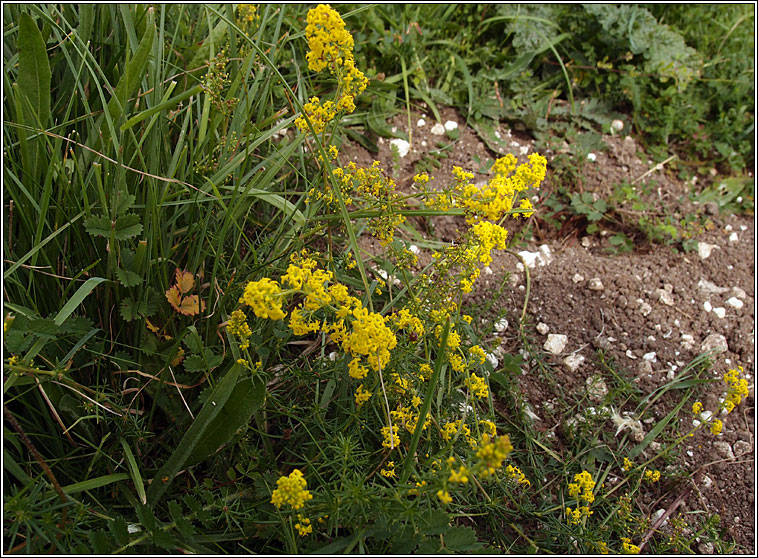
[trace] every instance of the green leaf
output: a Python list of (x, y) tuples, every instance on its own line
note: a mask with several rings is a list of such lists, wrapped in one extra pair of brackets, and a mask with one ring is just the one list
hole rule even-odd
[(84, 223), (86, 232), (93, 236), (99, 236), (109, 238), (112, 224), (111, 220), (103, 215), (98, 217), (94, 216), (89, 218), (85, 219)]
[(89, 539), (95, 554), (106, 555), (111, 553), (111, 547), (110, 542), (111, 540), (106, 533), (106, 532), (102, 530), (92, 531), (89, 532)]
[(140, 522), (147, 531), (152, 532), (156, 531), (157, 524), (156, 519), (154, 513), (152, 509), (149, 505), (136, 505), (136, 513), (138, 518)]
[(126, 546), (129, 542), (129, 536), (127, 524), (123, 517), (118, 516), (108, 523), (116, 543), (119, 547)]
[(446, 547), (450, 550), (458, 552), (461, 551), (473, 550), (481, 547), (483, 544), (478, 542), (475, 531), (468, 527), (457, 526), (452, 528), (444, 534), (444, 540)]
[(140, 217), (136, 214), (127, 214), (117, 218), (114, 227), (116, 240), (124, 240), (139, 235), (143, 229), (142, 223), (139, 223)]
[(148, 502), (157, 502), (168, 487), (177, 473), (185, 464), (203, 438), (207, 429), (218, 415), (235, 389), (240, 372), (245, 369), (234, 363), (231, 368), (221, 379), (212, 392), (201, 410), (170, 457), (153, 478), (147, 492)]
[(263, 381), (255, 378), (251, 380), (246, 379), (238, 383), (233, 392), (218, 414), (208, 425), (205, 433), (185, 462), (185, 466), (190, 466), (198, 463), (214, 453), (224, 444), (231, 440), (237, 430), (248, 424), (254, 412), (262, 405), (265, 395), (265, 385)]
[(20, 90), (29, 102), (33, 111), (41, 126), (46, 128), (50, 115), (50, 94), (51, 72), (44, 40), (36, 24), (28, 13), (22, 13), (20, 18), (18, 35), (19, 65), (17, 82)]
[(131, 450), (131, 449), (125, 439), (121, 436), (120, 441), (123, 448), (130, 474), (136, 490), (142, 504), (146, 504), (146, 496), (143, 482), (138, 465)]
[[(108, 104), (107, 109), (112, 121), (116, 121), (124, 112), (127, 100), (134, 95), (143, 76), (151, 52), (155, 34), (155, 26), (153, 22), (146, 27), (142, 38), (132, 59), (127, 63), (126, 68), (115, 89), (114, 94)], [(105, 141), (110, 137), (110, 131), (104, 119), (101, 130)]]
[(120, 269), (122, 268), (118, 268), (114, 271), (120, 283), (125, 286), (128, 287), (136, 286), (142, 282), (142, 278), (137, 274), (131, 271)]

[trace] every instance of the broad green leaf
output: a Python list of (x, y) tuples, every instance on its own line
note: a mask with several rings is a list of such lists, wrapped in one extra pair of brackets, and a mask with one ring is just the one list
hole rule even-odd
[(129, 542), (129, 538), (128, 527), (123, 517), (118, 516), (108, 523), (115, 541), (118, 546), (126, 546)]
[(152, 480), (147, 492), (148, 502), (157, 502), (173, 480), (178, 471), (183, 468), (203, 438), (206, 431), (216, 418), (235, 389), (240, 372), (244, 370), (239, 364), (233, 364), (229, 371), (222, 378), (208, 398), (206, 402), (174, 451)]
[(93, 236), (99, 236), (109, 238), (112, 224), (112, 221), (108, 218), (104, 216), (100, 216), (98, 217), (94, 216), (89, 218), (85, 219), (84, 223), (86, 232)]
[(208, 426), (204, 435), (186, 461), (185, 466), (190, 466), (198, 463), (214, 453), (224, 444), (231, 440), (237, 430), (247, 424), (248, 424), (254, 412), (262, 405), (265, 395), (265, 383), (258, 379), (240, 381), (222, 409)]
[(50, 115), (50, 95), (51, 73), (45, 44), (37, 25), (28, 13), (22, 13), (20, 18), (18, 36), (19, 61), (18, 78), (17, 82), (21, 92), (25, 96), (41, 126), (46, 128)]

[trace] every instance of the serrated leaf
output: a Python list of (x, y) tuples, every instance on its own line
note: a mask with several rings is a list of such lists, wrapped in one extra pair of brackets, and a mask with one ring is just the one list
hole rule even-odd
[(12, 329), (5, 333), (3, 337), (3, 341), (9, 353), (17, 354), (26, 351), (31, 345), (33, 338), (27, 334), (27, 332), (12, 328)]
[(137, 198), (134, 195), (128, 194), (120, 190), (118, 190), (115, 195), (115, 215), (121, 215), (125, 213), (132, 208)]
[(178, 312), (184, 315), (191, 316), (196, 315), (205, 310), (205, 302), (199, 299), (198, 295), (190, 295), (182, 298), (181, 303), (177, 309)]
[(177, 268), (175, 271), (175, 282), (181, 294), (186, 294), (193, 290), (195, 283), (194, 275), (190, 272), (181, 270)]
[(444, 534), (444, 541), (447, 548), (454, 551), (471, 550), (482, 545), (477, 540), (476, 534), (474, 530), (468, 527), (457, 526), (452, 528)]
[(154, 532), (157, 526), (155, 516), (151, 507), (148, 505), (137, 504), (136, 509), (136, 513), (138, 518), (140, 522), (147, 531)]
[(50, 318), (40, 318), (31, 321), (28, 328), (28, 331), (40, 337), (54, 338), (59, 333), (59, 328), (57, 324), (55, 324), (54, 320)]
[(117, 268), (115, 272), (118, 279), (121, 284), (127, 287), (132, 287), (137, 285), (142, 282), (142, 278), (134, 272)]
[(177, 546), (177, 542), (174, 536), (168, 532), (162, 530), (158, 530), (153, 533), (153, 541), (156, 545), (169, 551), (176, 550)]
[(123, 517), (117, 516), (115, 519), (109, 522), (110, 529), (118, 546), (125, 546), (128, 544), (129, 540), (128, 528), (126, 522)]
[(114, 227), (114, 235), (117, 240), (124, 240), (141, 234), (143, 227), (141, 223), (139, 222), (140, 218), (137, 214), (127, 214), (117, 218)]
[(127, 297), (121, 301), (119, 307), (122, 318), (126, 321), (132, 321), (139, 317), (143, 312), (144, 304), (135, 302), (131, 298)]
[(165, 294), (167, 300), (172, 307), (178, 312), (182, 301), (181, 293), (176, 285), (174, 285), (167, 290)]
[(109, 238), (111, 232), (112, 224), (111, 220), (104, 216), (94, 216), (84, 220), (85, 229), (87, 233), (93, 236), (99, 236)]
[(89, 531), (89, 537), (92, 548), (95, 554), (106, 555), (111, 553), (110, 539), (104, 530)]

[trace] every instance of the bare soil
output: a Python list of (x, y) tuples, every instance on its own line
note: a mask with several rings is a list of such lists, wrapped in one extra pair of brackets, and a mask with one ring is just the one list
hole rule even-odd
[[(755, 322), (755, 221), (752, 215), (720, 215), (717, 209), (692, 203), (687, 196), (693, 185), (681, 182), (666, 166), (656, 170), (631, 137), (605, 136), (606, 148), (595, 153), (596, 161), (576, 162), (581, 171), (579, 188), (607, 199), (621, 182), (638, 184), (640, 198), (669, 216), (695, 215), (701, 226), (690, 232), (701, 250), (683, 251), (681, 245), (655, 243), (630, 228), (603, 229), (588, 236), (585, 221), (573, 214), (559, 227), (544, 220), (540, 202), (557, 189), (550, 163), (556, 153), (548, 152), (548, 175), (535, 202), (538, 211), (527, 224), (510, 222), (511, 250), (541, 254), (531, 271), (525, 334), (552, 365), (552, 378), (540, 373), (533, 360), (527, 359), (517, 380), (538, 429), (549, 434), (558, 448), (572, 417), (555, 415), (556, 402), (568, 395), (577, 400), (587, 396), (588, 384), (601, 378), (609, 386), (615, 381), (607, 363), (624, 374), (644, 398), (677, 377), (697, 355), (712, 348), (712, 376), (719, 379), (728, 369), (742, 366), (750, 387), (750, 397), (724, 419), (723, 434), (714, 436), (704, 429), (688, 440), (665, 471), (689, 473), (647, 488), (637, 503), (652, 516), (681, 502), (671, 515), (699, 510), (718, 515), (740, 553), (755, 554), (755, 406), (754, 402)], [(453, 135), (432, 135), (433, 115), (412, 114), (411, 149), (403, 158), (394, 153), (387, 138), (378, 140), (379, 154), (372, 154), (353, 142), (342, 146), (340, 161), (369, 165), (376, 159), (392, 173), (400, 189), (407, 189), (415, 172), (428, 167), (438, 183), (450, 182), (453, 165), (476, 173), (475, 182), (487, 180), (486, 167), (509, 150), (523, 162), (535, 146), (529, 135), (500, 126), (498, 153), (493, 152), (455, 110), (443, 109), (441, 122), (454, 121), (459, 125)], [(470, 303), (477, 304), (499, 296), (491, 311), (492, 317), (505, 315), (510, 326), (489, 343), (503, 354), (517, 354), (522, 347), (518, 324), (527, 289), (526, 275), (512, 255), (501, 252), (481, 277)], [(670, 390), (649, 408), (642, 426), (645, 435), (681, 401), (682, 390)], [(716, 409), (726, 384), (716, 380), (697, 388), (705, 409)], [(434, 234), (438, 240), (453, 241), (463, 222), (452, 217), (436, 223)], [(615, 253), (610, 240), (619, 229), (635, 241), (632, 252)], [(567, 344), (557, 355), (542, 350), (549, 334), (567, 335)], [(689, 407), (682, 409), (680, 431), (687, 432), (693, 425)], [(401, 113), (388, 124), (407, 133), (408, 117)], [(613, 439), (618, 425), (609, 417), (602, 426)], [(703, 543), (699, 552), (710, 554), (715, 550)], [(626, 223), (634, 220), (634, 210), (629, 208)], [(642, 456), (653, 457), (654, 443)], [(634, 405), (613, 411), (634, 411)]]

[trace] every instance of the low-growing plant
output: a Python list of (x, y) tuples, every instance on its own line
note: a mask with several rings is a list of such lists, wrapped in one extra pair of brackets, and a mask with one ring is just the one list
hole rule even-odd
[[(495, 251), (506, 249), (508, 219), (526, 219), (534, 213), (530, 197), (545, 178), (547, 161), (536, 152), (520, 163), (512, 154), (494, 160), (486, 184), (472, 184), (473, 174), (457, 166), (443, 185), (421, 171), (402, 190), (379, 162), (366, 166), (340, 159), (340, 143), (373, 90), (356, 57), (348, 16), (375, 9), (370, 6), (341, 14), (330, 7), (174, 5), (163, 6), (7, 5), (4, 76), (12, 94), (6, 97), (4, 192), (13, 221), (5, 238), (4, 360), (4, 549), (10, 553), (177, 553), (376, 553), (640, 551), (650, 520), (633, 502), (643, 484), (668, 480), (654, 465), (681, 445), (682, 435), (650, 455), (646, 450), (673, 423), (699, 383), (701, 360), (686, 368), (665, 390), (685, 389), (681, 403), (648, 436), (631, 444), (637, 422), (662, 392), (637, 401), (631, 415), (587, 410), (585, 400), (571, 403), (587, 425), (620, 422), (621, 441), (597, 428), (565, 425), (570, 450), (559, 455), (530, 422), (515, 377), (528, 362), (549, 378), (549, 366), (524, 334), (524, 355), (491, 355), (485, 329), (476, 324), (463, 303)], [(429, 219), (457, 217), (461, 234), (451, 244), (424, 238), (413, 226), (415, 218)], [(389, 36), (399, 54), (407, 93), (419, 67), (416, 47)], [(735, 370), (728, 372), (724, 411), (729, 412), (745, 398), (746, 383)], [(718, 433), (719, 422), (698, 410), (699, 428)], [(417, 31), (411, 23), (402, 38), (410, 42)], [(449, 20), (454, 9), (436, 7)]]

